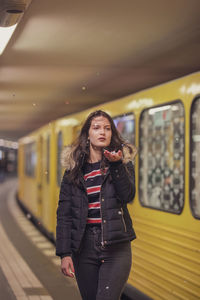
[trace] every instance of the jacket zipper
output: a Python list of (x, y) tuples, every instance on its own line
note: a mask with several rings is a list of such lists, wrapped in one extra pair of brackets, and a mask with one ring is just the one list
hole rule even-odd
[(103, 223), (102, 215), (102, 211), (101, 204), (102, 206), (101, 195), (101, 189), (100, 191), (100, 208), (101, 222), (101, 243), (102, 247), (104, 247), (103, 232), (103, 226), (102, 221)]
[(103, 184), (109, 173), (109, 170), (108, 170), (105, 176), (101, 185), (100, 196), (100, 208), (101, 222), (101, 244), (103, 248), (105, 245), (105, 243), (103, 237), (103, 222), (102, 224), (103, 220), (102, 215), (102, 210), (101, 205), (102, 207), (102, 202), (101, 193)]
[(127, 231), (127, 229), (126, 224), (124, 219), (124, 215), (123, 208), (121, 208), (122, 218), (123, 223), (124, 225), (124, 229), (126, 233)]

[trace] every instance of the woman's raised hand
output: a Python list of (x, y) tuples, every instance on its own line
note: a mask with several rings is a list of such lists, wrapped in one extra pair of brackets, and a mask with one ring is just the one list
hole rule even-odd
[(75, 273), (72, 259), (70, 256), (67, 256), (61, 259), (61, 270), (64, 275), (67, 276), (74, 278), (74, 271)]
[(118, 152), (113, 151), (111, 152), (107, 151), (109, 150), (104, 150), (104, 154), (107, 159), (111, 162), (113, 162), (118, 161), (122, 159), (122, 151), (120, 150), (118, 150)]

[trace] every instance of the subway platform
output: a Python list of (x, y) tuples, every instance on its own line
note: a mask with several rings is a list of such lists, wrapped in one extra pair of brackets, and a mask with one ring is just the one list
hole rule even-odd
[(60, 270), (60, 259), (55, 256), (55, 246), (37, 230), (27, 217), (21, 210), (16, 202), (17, 179), (9, 179), (0, 184), (0, 300), (81, 300), (75, 279), (65, 277)]

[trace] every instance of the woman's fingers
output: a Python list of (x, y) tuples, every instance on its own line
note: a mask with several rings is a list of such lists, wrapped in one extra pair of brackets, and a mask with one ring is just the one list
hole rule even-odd
[(62, 273), (66, 276), (73, 278), (74, 277), (74, 273), (69, 266), (69, 264), (67, 267), (63, 267), (62, 269)]
[(122, 156), (122, 151), (120, 150), (119, 149), (117, 153), (121, 160)]
[(75, 273), (73, 262), (72, 261), (70, 267), (72, 272)]
[(108, 152), (110, 151), (106, 150), (104, 152), (105, 157), (110, 161), (114, 162), (115, 161), (121, 160), (122, 156), (122, 152), (120, 149), (118, 152), (112, 151), (114, 152)]
[(74, 276), (74, 268), (73, 263), (71, 257), (64, 257), (61, 261), (61, 269), (62, 273), (66, 276), (68, 276), (73, 278)]
[(74, 268), (72, 260), (71, 263), (69, 265), (69, 271), (70, 277), (74, 277), (74, 271), (75, 273)]
[(62, 273), (66, 276), (67, 276), (67, 269), (65, 268), (61, 268)]

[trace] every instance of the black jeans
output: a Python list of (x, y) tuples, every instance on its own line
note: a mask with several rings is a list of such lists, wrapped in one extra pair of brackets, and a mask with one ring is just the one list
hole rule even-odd
[(73, 260), (75, 271), (75, 273), (80, 292), (83, 300), (117, 300), (119, 299), (130, 272), (132, 255), (131, 254), (131, 246), (130, 241), (108, 246), (102, 249), (101, 242), (101, 229), (97, 227), (86, 228), (85, 235), (82, 242), (81, 251), (77, 254), (73, 255)]

